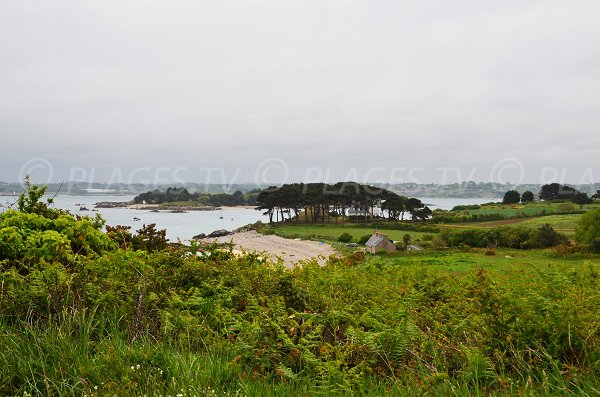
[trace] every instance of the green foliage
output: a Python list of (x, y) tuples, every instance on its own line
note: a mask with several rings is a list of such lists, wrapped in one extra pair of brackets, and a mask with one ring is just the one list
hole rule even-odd
[(481, 208), (481, 206), (477, 204), (473, 204), (475, 205), (458, 205), (454, 207), (453, 207), (451, 211), (459, 211), (472, 210), (476, 210)]
[(49, 208), (49, 205), (53, 203), (53, 198), (47, 198), (45, 202), (41, 200), (47, 189), (47, 186), (37, 186), (31, 184), (29, 176), (26, 176), (24, 183), (25, 183), (25, 192), (19, 195), (17, 202), (17, 210), (23, 213), (42, 215), (50, 218), (54, 218), (64, 213), (63, 211)]
[(569, 201), (538, 202), (533, 202), (526, 202), (519, 204), (503, 204), (493, 203), (482, 205), (477, 209), (468, 209), (447, 211), (436, 209), (433, 214), (433, 221), (436, 223), (457, 223), (488, 222), (544, 216), (555, 214), (580, 214), (585, 212), (585, 209), (596, 208), (595, 204), (586, 204), (582, 210)]
[[(132, 236), (126, 228), (111, 228), (107, 235), (101, 231), (102, 220), (9, 211), (0, 216), (0, 395), (10, 395), (260, 395), (516, 395), (593, 394), (600, 386), (600, 336), (597, 331), (600, 320), (599, 262), (559, 262), (548, 257), (516, 262), (501, 256), (446, 256), (445, 252), (364, 257), (363, 253), (328, 260), (324, 267), (313, 261), (290, 270), (255, 253), (239, 255), (224, 247), (167, 245), (163, 234), (148, 226)], [(556, 236), (545, 226), (535, 235), (516, 231), (470, 236), (475, 242), (506, 238), (548, 241)], [(444, 231), (447, 241), (456, 241), (455, 231)], [(490, 267), (491, 261), (502, 262), (502, 266)]]
[(338, 237), (338, 241), (343, 243), (347, 243), (352, 242), (353, 238), (353, 236), (348, 233), (344, 232)]
[(365, 234), (367, 235), (363, 235), (358, 241), (358, 244), (363, 245), (365, 245), (370, 238), (371, 236), (371, 234)]
[(66, 264), (76, 261), (78, 257), (94, 255), (98, 255), (105, 251), (112, 250), (116, 248), (109, 237), (101, 231), (104, 222), (99, 218), (92, 218), (86, 217), (76, 218), (69, 214), (57, 215), (53, 213), (51, 218), (40, 215), (9, 210), (0, 215), (0, 260), (4, 260), (11, 264), (28, 264), (35, 263), (41, 260)]
[(107, 226), (106, 228), (108, 236), (123, 249), (144, 250), (150, 252), (167, 249), (168, 244), (168, 240), (166, 237), (166, 230), (156, 230), (156, 224), (148, 224), (150, 225), (145, 225), (140, 229), (134, 235), (129, 232), (130, 228), (129, 226)]
[(139, 204), (143, 203), (150, 204), (171, 204), (184, 206), (189, 205), (224, 206), (252, 205), (256, 204), (256, 198), (261, 190), (254, 190), (245, 194), (238, 190), (231, 194), (221, 193), (210, 194), (197, 192), (198, 193), (191, 193), (185, 188), (170, 187), (163, 191), (155, 190), (140, 194), (133, 199), (134, 203)]
[(591, 245), (593, 240), (600, 237), (600, 209), (595, 210), (587, 212), (581, 216), (577, 225), (575, 237), (578, 242), (587, 246)]
[(521, 198), (521, 202), (525, 203), (534, 201), (534, 194), (530, 191), (526, 191), (522, 194)]
[(592, 203), (594, 197), (590, 198), (587, 193), (581, 192), (571, 186), (558, 184), (559, 183), (553, 183), (551, 184), (543, 185), (540, 194), (540, 199), (547, 201), (556, 200), (566, 199), (572, 201), (572, 202), (581, 206)]
[(543, 248), (552, 247), (568, 241), (565, 236), (556, 232), (549, 224), (545, 224), (537, 228), (533, 229), (521, 227), (472, 228), (450, 229), (445, 229), (440, 236), (450, 247), (458, 247), (462, 245), (484, 248), (492, 246), (511, 248)]
[(269, 223), (273, 223), (274, 216), (276, 221), (301, 223), (325, 223), (332, 218), (339, 218), (366, 222), (374, 218), (373, 212), (375, 207), (380, 205), (388, 220), (396, 220), (403, 219), (406, 212), (410, 213), (413, 219), (427, 219), (431, 214), (431, 210), (418, 199), (405, 197), (383, 188), (351, 182), (340, 182), (335, 184), (317, 183), (303, 183), (285, 184), (279, 187), (272, 186), (260, 192), (257, 197), (258, 210), (265, 210), (264, 214), (269, 216)]
[(521, 197), (518, 191), (514, 190), (510, 190), (505, 193), (503, 200), (503, 204), (515, 204), (520, 202), (521, 201)]
[(528, 246), (534, 248), (547, 248), (556, 246), (562, 243), (567, 243), (567, 239), (562, 235), (555, 231), (552, 226), (548, 224), (545, 224), (538, 229), (530, 232), (530, 238)]
[(594, 238), (592, 241), (591, 247), (592, 251), (596, 253), (600, 253), (600, 238)]

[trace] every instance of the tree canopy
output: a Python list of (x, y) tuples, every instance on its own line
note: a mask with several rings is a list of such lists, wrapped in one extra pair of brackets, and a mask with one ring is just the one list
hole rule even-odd
[(521, 202), (525, 203), (526, 202), (530, 202), (534, 201), (534, 194), (530, 191), (526, 191), (522, 194), (521, 198)]
[(406, 212), (410, 213), (413, 219), (427, 219), (431, 214), (431, 210), (418, 199), (399, 195), (386, 189), (352, 182), (340, 182), (332, 185), (323, 183), (302, 183), (286, 184), (280, 187), (274, 186), (260, 192), (257, 198), (258, 210), (265, 210), (264, 214), (269, 216), (270, 222), (273, 222), (273, 218), (278, 221), (291, 221), (294, 217), (297, 223), (300, 217), (300, 213), (304, 212), (304, 222), (309, 223), (325, 222), (327, 216), (353, 217), (357, 219), (367, 219), (375, 217), (375, 208), (381, 206), (384, 216), (391, 220), (403, 219)]
[(194, 193), (190, 193), (186, 188), (180, 187), (168, 187), (165, 191), (155, 190), (140, 194), (135, 197), (133, 201), (137, 204), (145, 203), (148, 204), (157, 204), (179, 202), (191, 202), (206, 205), (219, 206), (254, 205), (256, 202), (256, 198), (260, 190), (258, 189), (244, 193), (238, 190), (231, 194), (225, 193), (219, 193), (211, 194), (198, 192)]
[(518, 191), (514, 190), (510, 190), (505, 193), (503, 200), (503, 204), (515, 204), (520, 202), (521, 201), (521, 197)]

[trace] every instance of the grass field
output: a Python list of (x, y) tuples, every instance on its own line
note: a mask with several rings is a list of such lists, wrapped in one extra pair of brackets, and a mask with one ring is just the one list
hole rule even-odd
[(374, 255), (368, 255), (366, 259), (368, 263), (386, 263), (401, 266), (418, 267), (453, 272), (461, 272), (476, 269), (486, 269), (500, 272), (507, 271), (513, 271), (515, 267), (521, 266), (525, 268), (533, 266), (565, 265), (576, 267), (589, 265), (600, 266), (600, 255), (582, 254), (576, 255), (572, 254), (564, 255), (557, 254), (550, 250), (526, 250), (498, 249), (493, 256), (485, 255), (486, 249), (472, 249), (468, 252), (450, 251), (406, 251), (398, 254)]
[[(358, 241), (363, 235), (371, 235), (376, 229), (362, 225), (350, 224), (344, 225), (317, 224), (313, 225), (280, 225), (272, 227), (266, 227), (262, 232), (269, 230), (273, 231), (276, 235), (287, 238), (300, 238), (310, 240), (320, 240), (335, 241), (342, 233), (349, 233), (353, 238), (354, 242)], [(434, 233), (427, 233), (411, 231), (381, 229), (379, 231), (387, 235), (391, 240), (398, 241), (402, 241), (404, 235), (409, 234), (412, 240), (422, 239), (424, 235), (431, 235)]]
[[(455, 211), (458, 212), (467, 213), (471, 215), (483, 215), (500, 214), (507, 217), (526, 216), (532, 216), (548, 214), (556, 214), (575, 211), (582, 209), (580, 206), (569, 202), (562, 203), (530, 202), (532, 203), (508, 205), (499, 204), (489, 205), (483, 205), (478, 209), (459, 211)], [(583, 206), (583, 209), (592, 209), (599, 208), (600, 204), (595, 203)]]
[(518, 218), (498, 221), (455, 224), (448, 224), (444, 227), (463, 228), (487, 228), (503, 226), (539, 227), (545, 224), (549, 224), (558, 231), (559, 231), (568, 235), (574, 234), (577, 223), (582, 214), (566, 214), (564, 215), (551, 215), (528, 218)]

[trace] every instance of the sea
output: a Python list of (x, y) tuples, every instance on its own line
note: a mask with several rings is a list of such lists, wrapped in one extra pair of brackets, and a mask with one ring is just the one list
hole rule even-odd
[[(134, 195), (102, 195), (57, 195), (54, 199), (54, 207), (67, 210), (74, 214), (94, 216), (96, 214), (100, 214), (108, 225), (117, 225), (130, 226), (134, 232), (145, 224), (155, 223), (158, 229), (167, 229), (167, 237), (172, 241), (186, 241), (201, 233), (208, 234), (216, 230), (225, 229), (230, 231), (258, 221), (268, 222), (268, 217), (258, 210), (251, 208), (226, 208), (222, 210), (206, 211), (190, 211), (182, 213), (173, 213), (168, 211), (152, 212), (148, 210), (141, 210), (125, 208), (94, 208), (96, 203), (109, 201), (120, 202), (125, 202), (133, 200)], [(501, 199), (485, 198), (430, 198), (424, 197), (420, 200), (432, 209), (438, 208), (448, 210), (458, 205), (472, 205), (490, 202), (501, 201)], [(0, 202), (5, 206), (14, 202), (15, 198), (5, 196), (0, 198)], [(80, 207), (86, 207), (88, 211), (82, 211)]]

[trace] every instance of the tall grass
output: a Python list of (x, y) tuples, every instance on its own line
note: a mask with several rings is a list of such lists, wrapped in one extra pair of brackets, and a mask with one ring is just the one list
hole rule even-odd
[[(18, 319), (0, 319), (0, 391), (1, 395), (116, 396), (169, 396), (386, 395), (597, 395), (600, 382), (598, 264), (593, 262), (546, 265), (518, 264), (483, 270), (476, 266), (456, 273), (421, 262), (375, 256), (364, 262), (347, 259), (333, 261), (323, 268), (309, 264), (290, 273), (276, 267), (257, 264), (250, 259), (235, 259), (194, 268), (206, 288), (213, 284), (210, 312), (199, 306), (192, 312), (179, 312), (168, 303), (164, 310), (187, 319), (189, 325), (174, 333), (131, 333), (127, 312), (120, 315), (93, 308), (66, 308), (41, 320), (25, 313)], [(222, 325), (214, 324), (214, 334), (201, 333), (189, 319), (190, 314), (204, 323), (223, 319)], [(201, 299), (180, 289), (175, 301)], [(249, 293), (255, 295), (257, 307), (248, 301), (240, 306), (230, 299), (250, 299)], [(183, 276), (193, 269), (184, 267), (179, 270)], [(444, 262), (444, 257), (432, 256), (433, 261)]]

